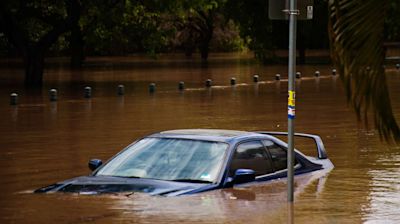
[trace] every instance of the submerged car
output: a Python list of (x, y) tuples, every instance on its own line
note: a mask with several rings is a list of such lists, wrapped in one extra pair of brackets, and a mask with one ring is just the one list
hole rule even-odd
[[(172, 196), (193, 194), (216, 189), (232, 187), (238, 185), (251, 183), (255, 184), (276, 179), (287, 177), (287, 144), (274, 136), (288, 134), (283, 132), (252, 132), (225, 130), (196, 129), (165, 131), (153, 134), (136, 141), (103, 164), (101, 160), (93, 159), (89, 161), (89, 168), (93, 171), (91, 175), (78, 177), (35, 190), (34, 193), (68, 192), (84, 194), (116, 193), (121, 192), (142, 192), (154, 195)], [(295, 150), (295, 163), (294, 172), (295, 176), (322, 170), (330, 170), (334, 167), (328, 157), (321, 139), (318, 135), (302, 134), (294, 134), (297, 136), (314, 139), (318, 155), (314, 158)]]

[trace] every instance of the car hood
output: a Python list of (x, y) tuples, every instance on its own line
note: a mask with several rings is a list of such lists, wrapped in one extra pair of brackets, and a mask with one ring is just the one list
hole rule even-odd
[(180, 182), (159, 180), (151, 179), (129, 178), (105, 176), (81, 176), (83, 177), (78, 177), (41, 188), (34, 191), (36, 193), (43, 193), (64, 192), (84, 194), (120, 193), (126, 193), (141, 192), (153, 195), (157, 195), (174, 196), (178, 195), (204, 191), (212, 188), (216, 185), (211, 184)]

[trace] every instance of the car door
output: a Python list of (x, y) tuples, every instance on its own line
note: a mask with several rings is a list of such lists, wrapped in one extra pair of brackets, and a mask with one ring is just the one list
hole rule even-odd
[(229, 172), (229, 176), (233, 176), (237, 169), (251, 169), (255, 171), (256, 176), (266, 175), (273, 172), (273, 168), (272, 163), (266, 151), (264, 146), (261, 141), (250, 141), (239, 144), (236, 148), (230, 165)]

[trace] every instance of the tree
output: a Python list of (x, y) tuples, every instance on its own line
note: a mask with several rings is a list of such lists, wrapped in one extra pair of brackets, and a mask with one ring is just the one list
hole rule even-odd
[(70, 60), (79, 67), (82, 62), (84, 54), (93, 55), (123, 55), (131, 53), (144, 52), (152, 56), (154, 56), (166, 46), (166, 36), (168, 36), (170, 31), (162, 26), (163, 19), (162, 14), (167, 11), (173, 2), (152, 0), (144, 1), (122, 0), (87, 0), (82, 3), (82, 15), (78, 25), (71, 31), (70, 38), (71, 56), (77, 60)]
[(226, 5), (226, 15), (240, 25), (240, 34), (248, 46), (254, 53), (256, 58), (265, 63), (269, 59), (275, 58), (275, 51), (277, 48), (273, 33), (280, 34), (275, 36), (284, 37), (287, 32), (287, 28), (283, 29), (279, 29), (284, 26), (276, 26), (277, 29), (274, 29), (272, 21), (268, 19), (268, 1), (260, 0), (229, 0)]
[(383, 43), (385, 38), (384, 33), (385, 21), (387, 17), (390, 4), (398, 4), (393, 1), (387, 0), (332, 0), (329, 1), (330, 29), (329, 31), (332, 45), (332, 58), (339, 69), (341, 78), (344, 84), (348, 100), (354, 108), (358, 118), (367, 123), (368, 119), (368, 112), (372, 112), (375, 126), (379, 132), (380, 136), (389, 141), (392, 139), (400, 144), (400, 130), (392, 111), (385, 75), (384, 64), (384, 48)]
[[(233, 19), (239, 25), (242, 38), (246, 40), (249, 47), (260, 61), (266, 63), (277, 62), (276, 50), (281, 49), (287, 49), (288, 45), (288, 21), (270, 20), (268, 16), (268, 0), (229, 0), (226, 4), (226, 13), (228, 17)], [(327, 26), (328, 17), (326, 16), (327, 1), (314, 1), (314, 19), (310, 21), (298, 21), (297, 38), (299, 57), (298, 63), (303, 64), (306, 62), (306, 49), (315, 48), (321, 49), (322, 48), (328, 49), (329, 45), (328, 41)]]
[(29, 3), (22, 1), (3, 0), (0, 4), (0, 28), (7, 38), (9, 42), (13, 44), (20, 52), (23, 58), (25, 69), (25, 84), (30, 87), (42, 85), (44, 65), (44, 58), (47, 50), (56, 42), (60, 35), (70, 30), (73, 24), (76, 24), (80, 16), (80, 5), (79, 0), (36, 1), (30, 1)]
[(225, 2), (224, 0), (192, 1), (183, 0), (178, 2), (173, 12), (176, 14), (174, 24), (177, 30), (176, 38), (179, 43), (184, 46), (186, 55), (191, 56), (194, 50), (198, 47), (202, 60), (207, 60), (211, 41), (213, 37), (216, 26), (221, 25), (223, 18), (221, 11), (223, 9)]

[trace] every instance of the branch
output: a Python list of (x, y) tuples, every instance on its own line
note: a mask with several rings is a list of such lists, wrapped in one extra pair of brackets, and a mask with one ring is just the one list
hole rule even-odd
[(68, 31), (74, 24), (78, 23), (78, 22), (80, 18), (80, 14), (81, 6), (79, 0), (65, 0), (66, 7), (67, 13), (67, 18), (64, 20), (53, 26), (53, 29), (51, 30), (40, 39), (38, 43), (38, 46), (44, 49), (48, 49), (53, 43), (57, 41), (57, 40), (61, 34)]

